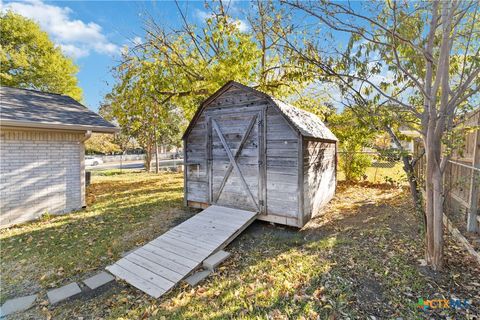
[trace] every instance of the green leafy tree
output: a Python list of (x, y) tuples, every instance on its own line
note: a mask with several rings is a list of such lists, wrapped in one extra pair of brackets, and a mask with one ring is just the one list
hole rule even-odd
[[(308, 24), (311, 29), (298, 31), (305, 41), (299, 45), (285, 38), (287, 44), (298, 60), (310, 65), (310, 69), (322, 80), (336, 82), (343, 90), (366, 102), (365, 107), (379, 105), (392, 111), (389, 116), (393, 120), (397, 114), (408, 120), (403, 124), (419, 132), (425, 145), (426, 167), (425, 187), (426, 201), (425, 207), (426, 221), (426, 261), (435, 271), (444, 267), (443, 184), (443, 175), (451, 154), (443, 152), (442, 144), (462, 119), (458, 116), (468, 111), (469, 102), (477, 108), (480, 89), (480, 30), (479, 17), (480, 1), (447, 1), (413, 2), (388, 1), (382, 2), (364, 2), (360, 11), (349, 2), (307, 1), (288, 0), (283, 2), (290, 8), (300, 14), (306, 14), (318, 23)], [(348, 33), (352, 39), (345, 52), (335, 42), (335, 34)], [(468, 227), (471, 232), (477, 229), (475, 214), (470, 214)]]
[[(119, 147), (122, 154), (125, 154), (129, 149), (133, 149), (140, 148), (136, 140), (132, 137), (120, 126), (120, 132), (116, 133), (113, 137), (112, 142)], [(114, 116), (112, 106), (104, 103), (99, 108), (99, 115), (100, 115), (107, 120), (114, 123), (119, 126), (118, 122)]]
[(374, 139), (375, 133), (369, 126), (359, 120), (351, 110), (347, 109), (341, 113), (329, 116), (329, 125), (332, 131), (339, 140), (339, 166), (345, 176), (346, 181), (353, 182), (362, 179), (365, 174), (367, 169), (371, 164), (371, 158), (367, 155), (363, 153), (365, 147), (369, 146)]
[(159, 99), (156, 89), (161, 85), (165, 88), (174, 80), (168, 74), (158, 69), (156, 63), (136, 56), (129, 56), (125, 54), (123, 63), (116, 71), (117, 82), (111, 93), (107, 97), (110, 117), (118, 123), (122, 129), (122, 134), (135, 139), (146, 152), (145, 162), (146, 170), (151, 171), (151, 164), (154, 154), (156, 162), (156, 173), (159, 169), (158, 144), (173, 145), (178, 144), (181, 130), (186, 125), (182, 111), (168, 99)]
[(120, 146), (116, 142), (115, 144), (115, 139), (113, 135), (109, 134), (98, 134), (94, 133), (85, 143), (85, 150), (87, 154), (97, 153), (104, 154), (112, 154), (117, 153), (122, 151)]
[[(257, 8), (250, 21), (251, 32), (246, 32), (239, 28), (239, 22), (229, 15), (228, 11), (220, 1), (214, 6), (206, 2), (206, 8), (210, 13), (200, 27), (189, 22), (179, 6), (178, 10), (183, 22), (182, 26), (168, 33), (163, 26), (154, 20), (149, 20), (145, 27), (147, 33), (145, 43), (135, 48), (131, 54), (150, 62), (154, 71), (143, 76), (151, 75), (153, 79), (149, 82), (159, 100), (171, 102), (181, 107), (187, 119), (191, 118), (201, 102), (223, 85), (230, 80), (235, 80), (280, 98), (285, 98), (294, 93), (298, 93), (309, 83), (299, 67), (286, 58), (278, 45), (278, 38), (272, 38), (273, 31), (281, 26), (269, 14), (269, 3), (257, 2)], [(154, 76), (159, 73), (170, 73), (170, 81), (167, 85), (162, 81), (156, 82)]]
[(158, 144), (169, 145), (179, 145), (180, 135), (202, 101), (230, 80), (235, 80), (280, 97), (284, 97), (300, 88), (305, 81), (297, 71), (297, 67), (289, 64), (281, 59), (281, 55), (275, 50), (275, 42), (267, 38), (269, 29), (275, 28), (274, 23), (262, 8), (262, 21), (252, 20), (253, 35), (240, 30), (238, 22), (228, 15), (221, 2), (214, 8), (207, 6), (211, 13), (201, 28), (189, 23), (179, 6), (179, 13), (183, 20), (182, 27), (172, 32), (167, 32), (163, 26), (152, 19), (146, 23), (145, 43), (125, 51), (121, 65), (115, 69), (116, 85), (109, 97), (114, 116), (122, 128), (142, 145), (147, 153), (147, 168), (153, 152)]
[(37, 23), (18, 14), (9, 11), (5, 13), (0, 13), (0, 81), (2, 85), (12, 87), (36, 89), (37, 90), (68, 95), (77, 100), (82, 100), (82, 92), (78, 85), (76, 75), (78, 69), (71, 59), (62, 54), (61, 49), (52, 42), (46, 32), (42, 31)]

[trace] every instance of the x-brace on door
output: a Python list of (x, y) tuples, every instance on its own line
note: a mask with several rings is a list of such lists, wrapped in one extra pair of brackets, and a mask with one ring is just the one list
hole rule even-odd
[(207, 135), (207, 168), (209, 183), (209, 203), (214, 204), (249, 210), (254, 210), (261, 213), (266, 213), (266, 151), (265, 108), (257, 108), (244, 112), (237, 112), (221, 110), (206, 111)]

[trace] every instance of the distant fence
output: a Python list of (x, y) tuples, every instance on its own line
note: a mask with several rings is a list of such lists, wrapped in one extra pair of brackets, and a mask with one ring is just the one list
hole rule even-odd
[[(100, 156), (104, 163), (105, 162), (114, 162), (127, 161), (144, 160), (145, 158), (145, 154), (128, 154), (124, 155), (104, 155)], [(163, 153), (159, 153), (159, 160), (173, 159), (181, 157), (181, 154), (173, 152), (161, 152)], [(155, 155), (153, 155), (153, 160), (151, 161), (154, 161), (155, 157)]]
[(101, 156), (102, 161), (105, 162), (114, 162), (127, 161), (142, 160), (146, 157), (145, 156), (144, 154), (133, 154), (131, 155), (105, 155)]
[[(359, 181), (363, 181), (377, 183), (388, 183), (401, 184), (406, 182), (406, 176), (404, 172), (399, 151), (394, 149), (387, 149), (389, 150), (355, 152), (355, 154), (364, 156), (368, 158), (371, 163)], [(338, 180), (345, 180), (345, 175), (342, 169), (341, 163), (349, 153), (339, 151), (338, 154), (339, 159), (338, 172)]]
[[(471, 212), (473, 217), (476, 213), (476, 218), (470, 218), (470, 221), (475, 220), (480, 224), (480, 129), (466, 134), (463, 147), (458, 149), (453, 152), (451, 159), (446, 166), (443, 179), (445, 200), (444, 205), (445, 212), (452, 221), (456, 222), (460, 228), (465, 230), (469, 220), (468, 217)], [(426, 158), (424, 155), (417, 163), (415, 170), (416, 174), (421, 186), (424, 188), (424, 179), (426, 172)], [(480, 125), (480, 110), (470, 115), (465, 124), (467, 126), (476, 126)], [(423, 153), (424, 148), (422, 141), (415, 141), (414, 154), (419, 155)]]

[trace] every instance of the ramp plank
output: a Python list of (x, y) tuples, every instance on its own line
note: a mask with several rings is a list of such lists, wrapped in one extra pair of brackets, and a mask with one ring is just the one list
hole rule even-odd
[(179, 230), (173, 230), (173, 229), (168, 232), (168, 234), (173, 235), (177, 235), (191, 238), (213, 246), (216, 247), (217, 244), (213, 239), (206, 236), (203, 236), (196, 234), (193, 231), (191, 232), (185, 229)]
[(175, 283), (166, 279), (151, 271), (145, 266), (141, 266), (134, 263), (130, 261), (125, 258), (123, 258), (117, 262), (118, 265), (125, 269), (133, 272), (143, 279), (147, 280), (163, 290), (168, 291)]
[(149, 251), (144, 248), (139, 248), (135, 253), (165, 267), (169, 269), (177, 272), (183, 274), (190, 272), (191, 268), (180, 263), (178, 261), (172, 260), (165, 256), (160, 254), (161, 255), (154, 253), (156, 252)]
[(196, 262), (195, 261), (185, 257), (179, 255), (174, 252), (171, 252), (157, 246), (155, 246), (150, 243), (149, 243), (143, 247), (144, 249), (159, 255), (162, 256), (166, 257), (166, 258), (190, 268), (194, 268), (196, 264)]
[(140, 265), (150, 270), (154, 270), (155, 273), (168, 280), (175, 283), (182, 279), (183, 277), (182, 275), (161, 265), (151, 261), (139, 255), (134, 253), (134, 254), (129, 255), (126, 259), (138, 265)]
[(255, 219), (258, 213), (213, 205), (155, 239), (121, 259), (114, 264), (106, 268), (110, 272), (135, 287), (156, 298), (167, 292), (201, 265), (204, 260), (216, 252), (222, 249), (244, 230)]
[(166, 292), (166, 291), (145, 280), (133, 273), (121, 267), (117, 263), (106, 268), (110, 272), (120, 278), (126, 281), (133, 286), (154, 297), (157, 298)]

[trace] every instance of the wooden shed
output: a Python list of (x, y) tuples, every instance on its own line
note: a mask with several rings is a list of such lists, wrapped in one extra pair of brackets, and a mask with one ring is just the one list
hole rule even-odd
[(184, 172), (185, 186), (185, 205), (196, 208), (205, 208), (212, 204), (258, 212), (258, 219), (292, 226), (301, 227), (334, 196), (336, 185), (336, 162), (337, 139), (316, 115), (278, 100), (268, 95), (231, 80), (205, 101), (196, 112), (183, 137), (185, 168)]

